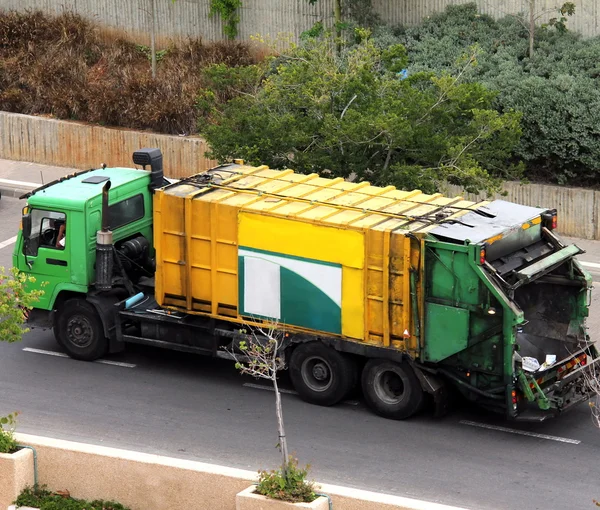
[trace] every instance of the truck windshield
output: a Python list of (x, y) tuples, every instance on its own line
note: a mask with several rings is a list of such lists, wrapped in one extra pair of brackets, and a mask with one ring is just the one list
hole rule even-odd
[(66, 224), (66, 218), (65, 214), (60, 212), (37, 209), (32, 209), (30, 213), (32, 226), (29, 238), (25, 239), (25, 254), (28, 256), (37, 256), (40, 247), (44, 247), (58, 249), (64, 249), (64, 235)]

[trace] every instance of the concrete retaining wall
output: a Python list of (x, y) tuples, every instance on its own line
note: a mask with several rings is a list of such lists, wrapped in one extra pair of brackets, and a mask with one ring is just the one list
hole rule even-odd
[[(68, 490), (72, 496), (78, 498), (115, 500), (135, 510), (173, 510), (177, 509), (202, 510), (235, 510), (235, 495), (250, 485), (255, 479), (257, 473), (238, 469), (123, 450), (23, 434), (16, 434), (18, 441), (23, 444), (34, 447), (37, 453), (39, 483), (47, 485), (50, 490)], [(320, 484), (320, 491), (331, 495), (334, 510), (458, 510), (462, 509), (427, 502), (331, 485)]]
[[(131, 159), (133, 151), (143, 147), (159, 147), (163, 152), (166, 177), (180, 178), (204, 171), (216, 165), (216, 161), (209, 160), (203, 155), (207, 149), (207, 143), (200, 137), (180, 137), (128, 130), (95, 126), (80, 123), (9, 113), (0, 111), (0, 159), (23, 161), (82, 169), (100, 166), (103, 162), (110, 166), (134, 166)], [(600, 239), (600, 220), (597, 213), (600, 202), (600, 191), (536, 184), (521, 185), (510, 181), (503, 186), (508, 195), (496, 197), (526, 205), (555, 208), (559, 211), (559, 232), (563, 235), (585, 239)], [(465, 196), (472, 200), (485, 200), (485, 195), (464, 194), (462, 189), (456, 186), (448, 186), (444, 193), (450, 196)], [(21, 180), (18, 175), (12, 175), (10, 179)]]
[(148, 147), (159, 147), (163, 152), (166, 177), (179, 178), (204, 171), (217, 164), (204, 156), (208, 146), (202, 138), (193, 136), (184, 137), (156, 134), (156, 133), (96, 126), (83, 123), (63, 121), (50, 118), (0, 112), (0, 159), (23, 161), (81, 169), (99, 167), (103, 162), (110, 166), (133, 167), (132, 153), (139, 148)]

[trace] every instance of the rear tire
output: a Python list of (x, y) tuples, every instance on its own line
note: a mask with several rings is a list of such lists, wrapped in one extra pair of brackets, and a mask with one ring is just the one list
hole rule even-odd
[(400, 420), (408, 418), (418, 412), (422, 407), (425, 401), (425, 396), (419, 381), (412, 368), (406, 363), (399, 363), (382, 359), (370, 359), (362, 371), (362, 383), (363, 395), (368, 405), (374, 412), (383, 417)]
[(105, 336), (101, 320), (95, 308), (85, 300), (78, 298), (73, 298), (64, 302), (59, 310), (55, 328), (55, 336), (59, 343), (72, 358), (85, 361), (92, 361), (102, 357), (107, 352), (108, 342)]
[(292, 353), (289, 365), (290, 378), (295, 389), (303, 400), (317, 405), (328, 406), (335, 405), (346, 397), (356, 384), (358, 377), (356, 364), (353, 359), (319, 342), (310, 342), (297, 346)]

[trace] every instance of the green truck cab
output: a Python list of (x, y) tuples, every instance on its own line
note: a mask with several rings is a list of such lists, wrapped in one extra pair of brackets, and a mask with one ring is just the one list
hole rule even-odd
[[(360, 379), (367, 404), (379, 415), (396, 419), (407, 418), (420, 410), (428, 393), (440, 413), (446, 408), (448, 389), (453, 388), (475, 403), (511, 419), (542, 421), (588, 399), (596, 391), (592, 384), (600, 358), (584, 324), (591, 304), (591, 277), (578, 262), (579, 247), (565, 245), (555, 233), (557, 218), (555, 210), (528, 207), (497, 200), (474, 208), (456, 220), (441, 214), (434, 217), (435, 226), (424, 234), (410, 233), (418, 250), (410, 278), (410, 302), (416, 348), (407, 350), (363, 344), (317, 332), (290, 333), (282, 353), (301, 374), (291, 380), (301, 397), (314, 404), (333, 405), (347, 396)], [(20, 197), (27, 200), (13, 256), (13, 264), (21, 271), (35, 277), (34, 287), (43, 285), (44, 294), (29, 317), (30, 327), (53, 328), (57, 341), (72, 358), (89, 361), (120, 350), (129, 342), (230, 359), (229, 352), (247, 338), (239, 323), (162, 308), (155, 301), (153, 226), (153, 198), (156, 190), (176, 186), (163, 177), (162, 155), (158, 149), (144, 149), (134, 152), (134, 162), (145, 169), (104, 168), (68, 175)], [(226, 165), (180, 182), (185, 186), (209, 186)], [(316, 349), (297, 348), (312, 342)]]

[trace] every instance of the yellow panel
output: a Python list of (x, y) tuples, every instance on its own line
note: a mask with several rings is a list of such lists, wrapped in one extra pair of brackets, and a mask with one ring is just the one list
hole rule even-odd
[(292, 221), (282, 218), (271, 216), (241, 212), (239, 216), (239, 245), (246, 247), (271, 251), (301, 257), (315, 259), (325, 262), (335, 263), (359, 269), (363, 267), (364, 258), (363, 237), (362, 233), (354, 230), (346, 230), (297, 221)]
[(342, 335), (350, 338), (359, 339), (363, 339), (364, 327), (364, 285), (363, 270), (347, 267), (343, 267), (342, 272)]

